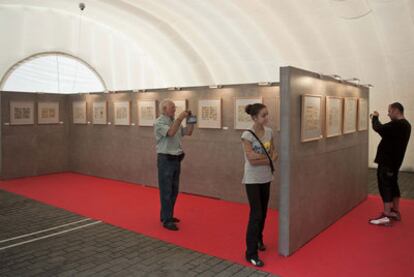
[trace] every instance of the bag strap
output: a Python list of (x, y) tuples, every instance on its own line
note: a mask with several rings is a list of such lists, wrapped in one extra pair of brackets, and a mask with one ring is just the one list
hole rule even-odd
[(246, 130), (249, 132), (253, 135), (260, 144), (266, 155), (269, 161), (269, 164), (271, 169), (272, 175), (274, 172), (274, 167), (273, 162), (269, 154), (261, 141), (257, 136), (252, 130)]

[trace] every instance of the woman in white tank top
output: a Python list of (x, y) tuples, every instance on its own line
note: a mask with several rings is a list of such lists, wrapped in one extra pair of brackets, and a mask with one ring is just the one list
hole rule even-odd
[[(265, 126), (268, 122), (268, 111), (265, 105), (258, 103), (250, 105), (246, 106), (246, 112), (252, 117), (254, 124), (250, 130), (244, 132), (241, 136), (245, 159), (243, 182), (245, 185), (250, 207), (250, 213), (246, 236), (246, 243), (247, 249), (245, 254), (246, 260), (255, 266), (260, 267), (264, 265), (263, 261), (259, 259), (258, 250), (264, 251), (265, 247), (263, 240), (263, 231), (266, 217), (269, 198), (270, 184), (273, 179), (273, 173), (270, 166), (271, 162), (267, 153), (274, 162), (277, 158), (277, 154), (274, 147), (272, 130)], [(255, 136), (250, 131), (254, 132)]]

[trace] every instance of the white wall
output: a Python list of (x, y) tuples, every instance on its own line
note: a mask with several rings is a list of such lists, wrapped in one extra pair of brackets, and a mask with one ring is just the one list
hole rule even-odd
[[(0, 77), (16, 62), (35, 53), (49, 51), (61, 51), (77, 56), (92, 65), (102, 76), (110, 90), (252, 82), (272, 80), (277, 82), (279, 77), (278, 67), (285, 65), (293, 65), (328, 74), (336, 73), (345, 78), (358, 77), (364, 83), (371, 83), (375, 85), (371, 92), (371, 110), (379, 110), (385, 122), (386, 108), (389, 103), (398, 100), (406, 107), (408, 119), (414, 124), (413, 76), (414, 72), (414, 0), (348, 0), (344, 1), (312, 0), (291, 0), (287, 1), (261, 0), (254, 1), (248, 0), (118, 0), (84, 1), (87, 7), (83, 14), (80, 45), (78, 50), (79, 9), (75, 0), (0, 0), (0, 33), (2, 40), (0, 47)], [(414, 140), (412, 138), (404, 165), (405, 169), (414, 170)], [(378, 135), (370, 133), (370, 161), (372, 161), (378, 144)]]

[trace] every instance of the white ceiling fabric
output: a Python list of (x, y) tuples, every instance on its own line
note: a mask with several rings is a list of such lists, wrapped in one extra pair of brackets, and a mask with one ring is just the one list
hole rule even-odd
[[(278, 81), (278, 67), (286, 65), (292, 65), (327, 74), (338, 74), (344, 78), (358, 77), (362, 83), (371, 83), (375, 86), (371, 91), (371, 108), (381, 111), (383, 121), (387, 120), (386, 115), (387, 103), (399, 100), (407, 109), (406, 115), (414, 124), (414, 93), (414, 0), (119, 0), (83, 1), (86, 5), (79, 34), (79, 16), (78, 1), (68, 0), (0, 0), (0, 35), (2, 39), (0, 46), (0, 77), (18, 61), (36, 53), (52, 51), (64, 52), (80, 58), (92, 66), (102, 77), (109, 90), (118, 90), (253, 82), (264, 81)], [(414, 170), (414, 139), (412, 139), (404, 168)], [(370, 133), (370, 159), (373, 159), (379, 139), (377, 135)]]

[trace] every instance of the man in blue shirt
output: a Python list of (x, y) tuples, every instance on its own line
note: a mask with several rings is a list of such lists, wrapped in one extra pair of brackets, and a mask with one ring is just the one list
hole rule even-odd
[(156, 141), (158, 176), (161, 206), (160, 217), (161, 221), (166, 229), (174, 231), (179, 230), (176, 224), (180, 220), (174, 217), (174, 208), (179, 189), (179, 181), (181, 166), (181, 162), (184, 158), (184, 154), (181, 143), (182, 137), (186, 135), (191, 136), (194, 128), (194, 124), (188, 124), (186, 128), (181, 126), (182, 121), (186, 119), (191, 113), (188, 111), (181, 112), (176, 119), (174, 117), (176, 109), (174, 102), (167, 99), (160, 102), (160, 108), (161, 116), (157, 118), (154, 124), (154, 130)]

